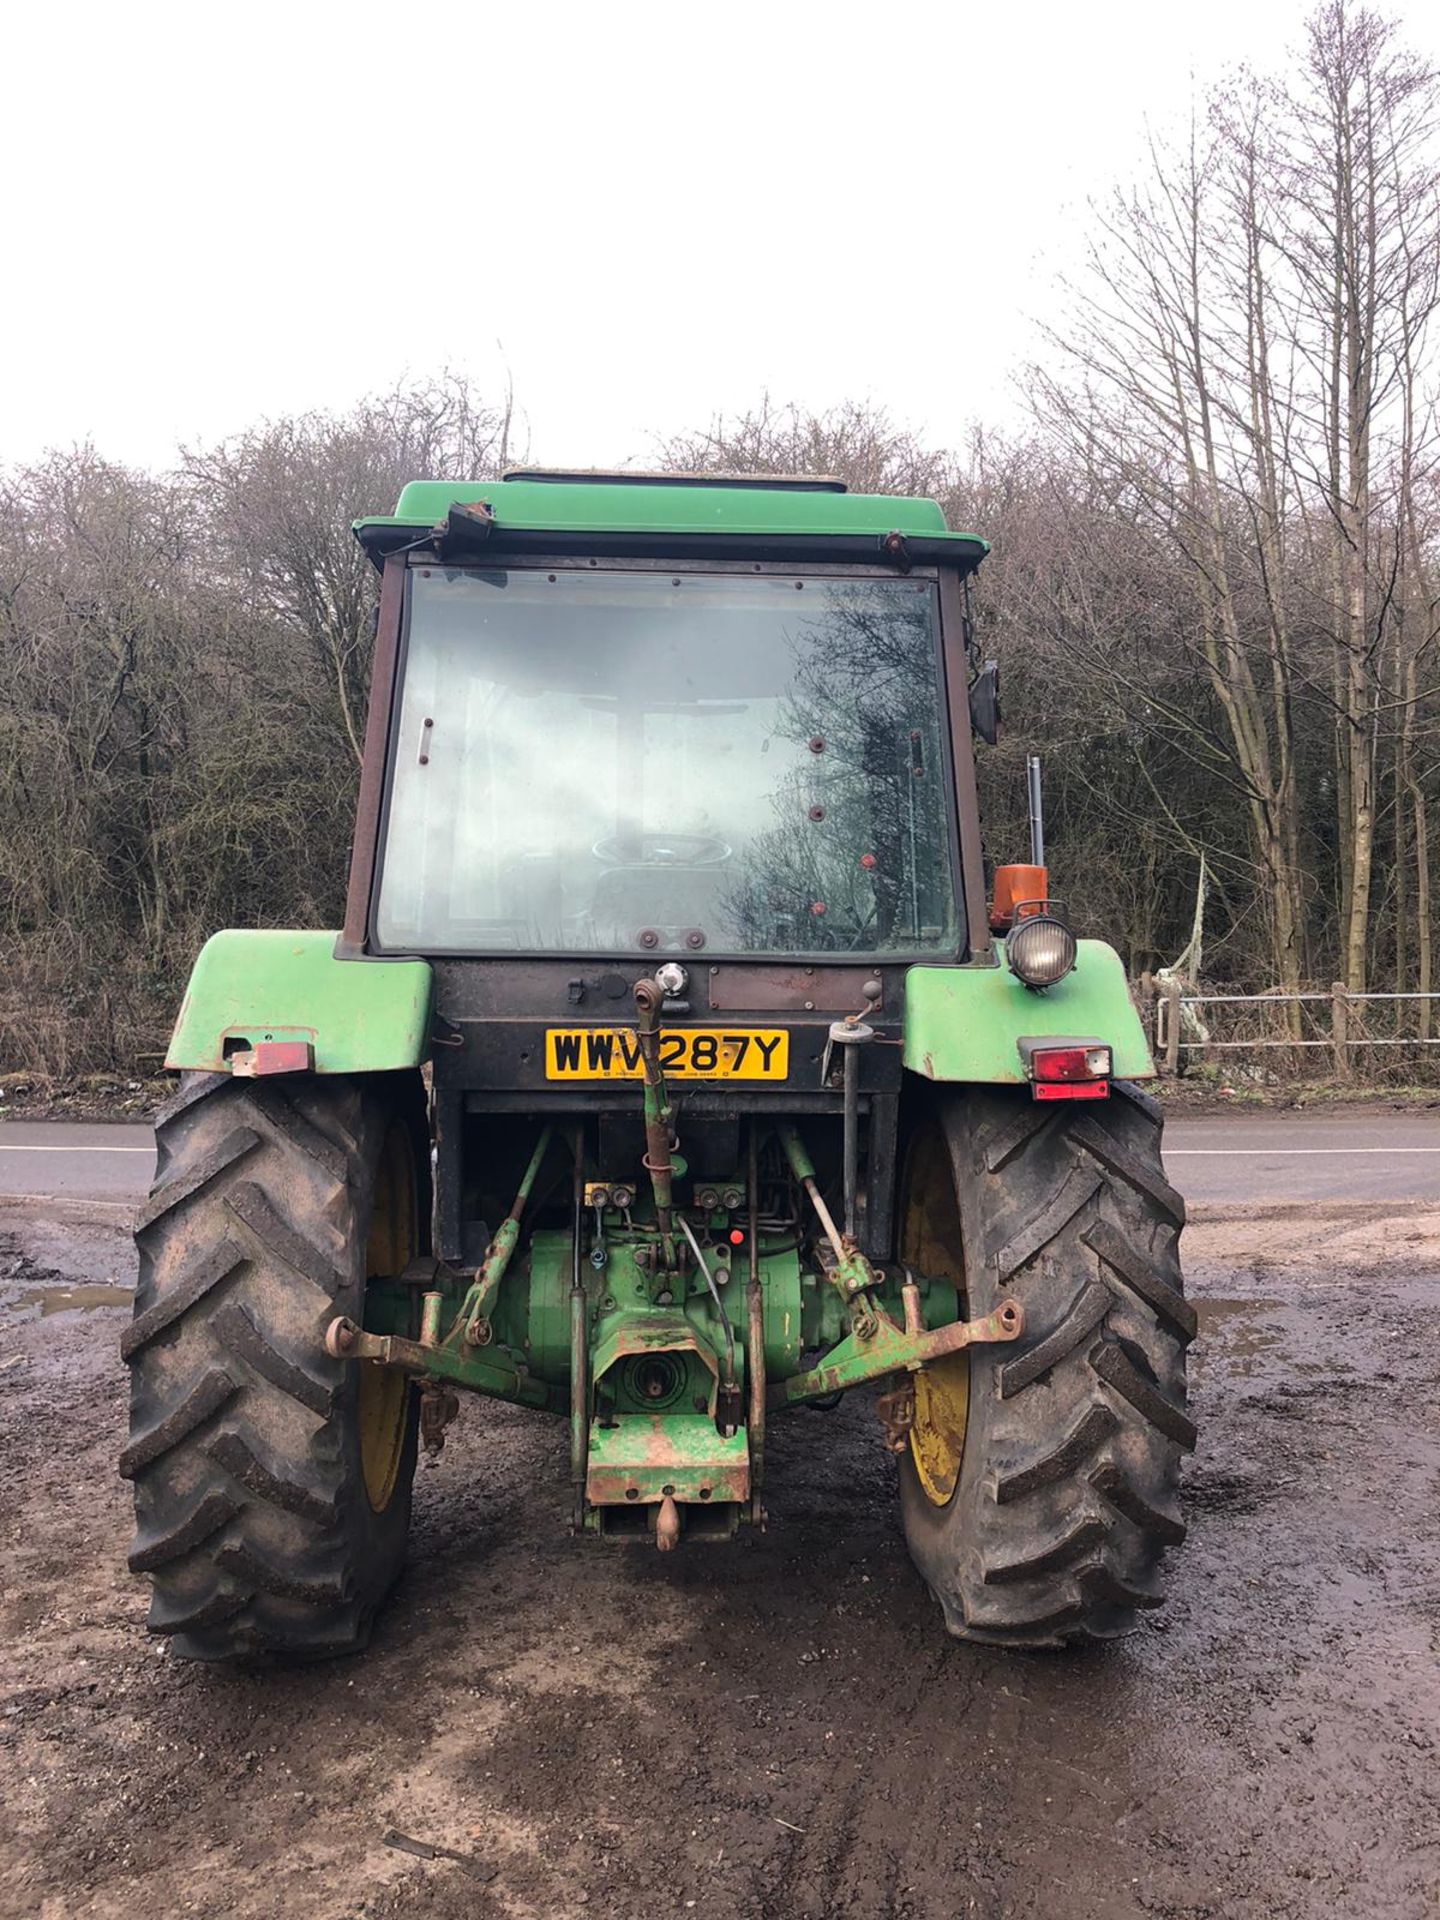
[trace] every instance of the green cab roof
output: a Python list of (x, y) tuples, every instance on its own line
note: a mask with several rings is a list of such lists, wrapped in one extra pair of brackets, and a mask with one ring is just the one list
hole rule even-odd
[(974, 568), (989, 548), (979, 537), (949, 530), (935, 500), (844, 492), (833, 482), (753, 481), (705, 476), (633, 476), (623, 475), (543, 477), (531, 474), (468, 483), (416, 481), (404, 486), (393, 514), (356, 520), (354, 534), (375, 561), (431, 531), (462, 547), (487, 546), (502, 550), (552, 545), (564, 552), (582, 544), (604, 550), (675, 552), (739, 549), (820, 557), (833, 545), (837, 557), (938, 561)]

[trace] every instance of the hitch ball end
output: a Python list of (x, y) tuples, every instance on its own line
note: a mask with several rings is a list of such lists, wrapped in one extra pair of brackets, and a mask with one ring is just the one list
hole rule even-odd
[(658, 1551), (665, 1552), (673, 1550), (679, 1542), (681, 1525), (678, 1507), (673, 1497), (667, 1495), (661, 1500), (656, 1519), (655, 1540)]
[(340, 1359), (351, 1357), (360, 1330), (354, 1322), (347, 1317), (341, 1316), (332, 1321), (327, 1329), (324, 1342), (327, 1353), (333, 1358)]

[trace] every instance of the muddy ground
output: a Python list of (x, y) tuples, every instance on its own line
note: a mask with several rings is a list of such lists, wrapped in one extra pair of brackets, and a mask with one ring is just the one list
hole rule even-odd
[[(1190, 1282), (1203, 1318), (1194, 1371), (1203, 1444), (1188, 1473), (1189, 1541), (1172, 1560), (1173, 1599), (1135, 1639), (1088, 1656), (1011, 1656), (949, 1642), (903, 1552), (890, 1462), (862, 1399), (775, 1427), (770, 1533), (667, 1557), (568, 1538), (563, 1431), (535, 1416), (468, 1405), (439, 1468), (420, 1474), (411, 1566), (366, 1655), (331, 1667), (243, 1676), (177, 1663), (143, 1630), (144, 1592), (125, 1570), (127, 1491), (113, 1475), (124, 1413), (117, 1343), (132, 1275), (127, 1244), (114, 1228), (0, 1219), (0, 1914), (55, 1920), (198, 1914), (311, 1920), (672, 1915), (700, 1920), (1042, 1916), (1047, 1920), (1353, 1915), (1416, 1920), (1440, 1909), (1440, 1211), (1386, 1218), (1357, 1207), (1253, 1215), (1215, 1210), (1188, 1234)], [(451, 1851), (426, 1859), (387, 1843), (387, 1833)]]

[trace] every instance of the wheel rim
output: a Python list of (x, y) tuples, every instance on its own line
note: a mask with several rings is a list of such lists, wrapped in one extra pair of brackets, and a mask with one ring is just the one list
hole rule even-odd
[[(362, 1474), (369, 1504), (377, 1513), (386, 1509), (394, 1493), (405, 1448), (409, 1403), (409, 1380), (396, 1370), (367, 1363), (361, 1365), (358, 1398), (358, 1421)], [(366, 1258), (367, 1279), (398, 1276), (410, 1264), (416, 1250), (417, 1234), (414, 1164), (406, 1128), (394, 1122), (388, 1129), (376, 1174)]]
[[(927, 1276), (950, 1279), (964, 1296), (964, 1264), (959, 1212), (949, 1154), (942, 1134), (932, 1124), (916, 1136), (907, 1155), (900, 1247), (903, 1264)], [(928, 1501), (937, 1506), (946, 1505), (954, 1494), (963, 1462), (970, 1393), (970, 1354), (964, 1350), (942, 1358), (914, 1375), (914, 1414), (909, 1446), (917, 1480)]]

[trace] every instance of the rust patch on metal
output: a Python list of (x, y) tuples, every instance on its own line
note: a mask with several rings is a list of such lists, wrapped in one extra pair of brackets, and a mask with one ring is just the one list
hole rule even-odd
[(903, 1385), (890, 1392), (877, 1396), (875, 1410), (882, 1426), (886, 1450), (896, 1454), (902, 1453), (908, 1444), (915, 1417), (915, 1397), (913, 1381), (908, 1378)]
[(669, 1499), (684, 1504), (740, 1504), (748, 1499), (751, 1487), (748, 1451), (742, 1442), (724, 1439), (708, 1417), (626, 1414), (617, 1426), (593, 1432), (587, 1471), (586, 1496), (590, 1505), (657, 1504)]
[(846, 966), (794, 966), (719, 964), (711, 967), (708, 978), (708, 1006), (713, 1011), (766, 1011), (775, 1010), (848, 1012), (866, 998), (862, 989), (876, 978), (875, 969)]
[(459, 1396), (450, 1388), (434, 1380), (426, 1380), (421, 1389), (419, 1421), (421, 1443), (427, 1455), (433, 1460), (444, 1448), (446, 1428), (457, 1417), (459, 1410)]

